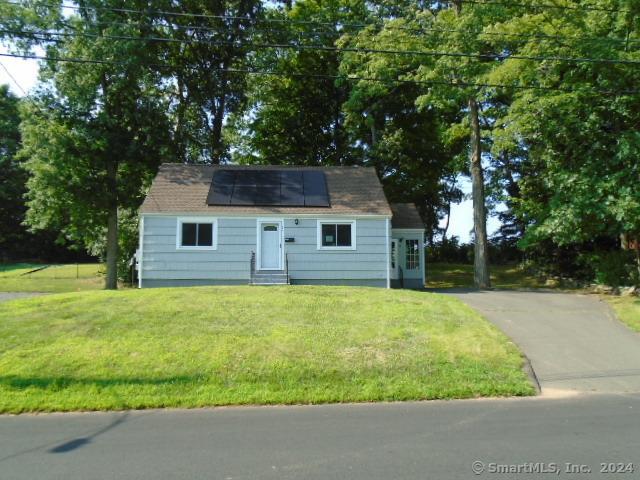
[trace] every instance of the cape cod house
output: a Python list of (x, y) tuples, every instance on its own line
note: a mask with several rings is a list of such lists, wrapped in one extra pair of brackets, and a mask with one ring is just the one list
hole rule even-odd
[(247, 284), (276, 284), (280, 283), (421, 288), (424, 284), (424, 226), (414, 204), (389, 204), (374, 169), (362, 167), (299, 167), (277, 166), (214, 166), (162, 164), (140, 211), (139, 247), (137, 252), (139, 287)]

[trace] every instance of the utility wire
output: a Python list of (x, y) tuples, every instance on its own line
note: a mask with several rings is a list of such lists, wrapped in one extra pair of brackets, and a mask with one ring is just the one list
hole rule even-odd
[[(300, 21), (288, 19), (261, 18), (257, 19), (244, 16), (202, 14), (183, 12), (174, 12), (150, 9), (146, 11), (128, 8), (102, 7), (82, 7), (69, 5), (41, 4), (40, 6), (78, 10), (86, 9), (97, 11), (109, 11), (121, 13), (131, 13), (141, 15), (161, 15), (252, 22), (248, 28), (257, 29), (257, 23), (275, 23), (285, 25), (299, 25), (333, 27), (334, 31), (295, 32), (312, 35), (339, 35), (343, 33), (334, 29), (362, 29), (370, 27), (374, 27), (418, 33), (437, 31), (448, 33), (467, 33), (474, 35), (501, 36), (519, 38), (543, 38), (555, 40), (604, 41), (626, 43), (640, 43), (640, 39), (630, 39), (610, 37), (588, 37), (535, 34), (524, 34), (497, 32), (468, 31), (459, 29), (451, 29), (423, 26), (419, 27), (403, 26), (381, 22), (377, 23), (327, 22), (309, 21)], [(526, 7), (523, 3), (489, 1), (462, 0), (463, 3), (468, 3), (472, 5), (502, 5)], [(166, 24), (168, 28), (190, 29), (220, 33), (219, 28), (190, 25)], [(581, 8), (547, 4), (543, 4), (538, 7), (574, 10)], [(22, 6), (28, 6), (19, 2), (10, 1), (6, 3)], [(624, 11), (620, 10), (604, 9), (604, 11)], [(98, 22), (109, 26), (109, 22)], [(130, 25), (125, 23), (118, 23), (125, 26)]]
[(518, 2), (485, 0), (460, 0), (460, 4), (468, 4), (476, 6), (499, 6), (516, 7), (532, 9), (545, 9), (566, 10), (615, 13), (633, 13), (631, 10), (625, 9), (604, 8), (591, 5), (558, 5), (549, 3), (535, 4), (530, 4)]
[[(179, 17), (238, 21), (260, 23), (272, 23), (296, 25), (317, 25), (339, 29), (346, 28), (364, 28), (372, 26), (381, 26), (384, 24), (371, 22), (367, 23), (335, 22), (326, 22), (310, 20), (302, 20), (267, 18), (254, 18), (237, 15), (220, 15), (170, 11), (153, 9), (143, 10), (126, 8), (87, 6), (61, 5), (42, 3), (37, 5), (78, 11), (87, 10), (144, 15), (159, 15)], [(565, 6), (545, 3), (537, 5), (514, 2), (505, 2), (489, 0), (484, 1), (476, 0), (461, 0), (461, 3), (477, 6), (507, 6), (536, 9), (550, 9), (607, 12), (634, 13), (630, 10), (616, 9), (609, 9), (590, 6)], [(6, 3), (29, 8), (29, 4), (13, 1), (7, 1)]]
[[(387, 24), (349, 24), (353, 26), (366, 27), (374, 25), (382, 27), (387, 30), (407, 31), (413, 33), (425, 33), (434, 32), (467, 34), (477, 36), (516, 38), (525, 40), (530, 39), (543, 39), (565, 41), (598, 42), (629, 44), (640, 43), (640, 39), (634, 38), (552, 35), (539, 33), (535, 34), (525, 34), (491, 31), (487, 32), (480, 30), (470, 30), (425, 26), (416, 27)], [(268, 26), (260, 28), (255, 24), (246, 27), (260, 33), (283, 33), (291, 35), (324, 36), (342, 36), (345, 32), (321, 30), (307, 31), (294, 31), (278, 29)], [(179, 30), (190, 30), (220, 34), (220, 28), (209, 27), (197, 25), (186, 25), (163, 23), (145, 25), (152, 28), (165, 28), (172, 31)], [(103, 22), (98, 21), (90, 23), (90, 26), (103, 27), (123, 27), (130, 28), (138, 25), (122, 22)], [(65, 24), (67, 28), (76, 29), (72, 25)]]
[[(100, 38), (116, 40), (125, 40), (149, 42), (164, 42), (186, 44), (200, 43), (215, 46), (254, 49), (289, 49), (301, 51), (308, 50), (314, 51), (358, 53), (367, 54), (383, 54), (413, 56), (468, 58), (475, 58), (498, 61), (511, 60), (537, 61), (541, 62), (550, 61), (572, 63), (599, 63), (613, 65), (617, 64), (626, 65), (640, 65), (640, 60), (630, 60), (603, 58), (530, 55), (510, 54), (489, 54), (458, 52), (383, 49), (348, 47), (338, 47), (322, 45), (298, 45), (283, 43), (276, 44), (272, 43), (244, 43), (187, 39), (178, 39), (162, 37), (138, 37), (122, 35), (106, 35), (79, 33), (55, 32), (46, 32), (39, 35), (67, 36), (72, 37), (81, 36), (91, 38)], [(0, 33), (12, 33), (19, 36), (18, 31), (6, 30), (0, 30)], [(36, 37), (35, 39), (47, 41), (46, 37)], [(38, 34), (27, 33), (33, 36)]]
[[(355, 81), (368, 81), (386, 84), (404, 84), (434, 86), (439, 85), (460, 88), (474, 87), (479, 88), (501, 88), (523, 90), (562, 91), (569, 93), (576, 93), (575, 88), (551, 87), (535, 85), (514, 85), (491, 83), (457, 81), (453, 82), (430, 80), (385, 79), (372, 77), (331, 75), (327, 74), (314, 74), (284, 73), (242, 68), (222, 68), (212, 67), (207, 69), (224, 73), (242, 73), (246, 74), (270, 76), (324, 79)], [(124, 66), (130, 66), (130, 63), (119, 61), (88, 59), (73, 57), (60, 57), (4, 53), (0, 53), (0, 56), (32, 59), (59, 62)], [(593, 89), (592, 92), (607, 95), (639, 94), (640, 90), (629, 90), (621, 91)], [(166, 64), (145, 64), (144, 67), (175, 69), (176, 67)]]
[(0, 65), (4, 70), (8, 76), (22, 93), (23, 93), (26, 97), (27, 93), (25, 90), (19, 83), (4, 64), (3, 62), (0, 62)]

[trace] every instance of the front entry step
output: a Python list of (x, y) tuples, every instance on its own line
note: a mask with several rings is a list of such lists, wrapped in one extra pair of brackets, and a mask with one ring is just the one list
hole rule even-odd
[(254, 273), (251, 277), (250, 284), (255, 285), (284, 285), (289, 284), (289, 277), (285, 272), (281, 270), (275, 271), (258, 271)]

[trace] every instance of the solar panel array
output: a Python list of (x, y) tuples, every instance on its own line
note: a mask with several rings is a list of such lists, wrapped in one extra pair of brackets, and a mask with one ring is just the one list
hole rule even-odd
[(261, 170), (239, 169), (220, 169), (214, 173), (207, 200), (207, 205), (250, 206), (278, 206), (301, 207), (330, 207), (325, 173), (317, 170)]

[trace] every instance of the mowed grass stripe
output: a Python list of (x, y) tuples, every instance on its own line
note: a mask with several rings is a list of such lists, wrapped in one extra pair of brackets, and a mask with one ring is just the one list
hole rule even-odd
[(522, 358), (518, 350), (498, 330), (456, 299), (431, 293), (367, 288), (331, 287), (251, 287), (246, 286), (79, 292), (0, 303), (0, 412), (96, 410), (160, 407), (193, 407), (242, 404), (283, 404), (403, 400), (523, 395), (535, 393), (522, 369)]

